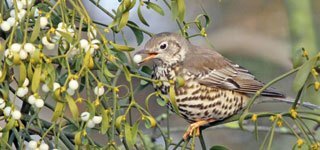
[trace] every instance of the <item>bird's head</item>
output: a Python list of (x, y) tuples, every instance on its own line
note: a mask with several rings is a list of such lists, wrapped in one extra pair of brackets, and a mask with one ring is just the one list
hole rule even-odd
[(139, 64), (145, 62), (149, 60), (156, 60), (156, 63), (163, 64), (171, 65), (172, 64), (183, 61), (183, 60), (188, 49), (190, 43), (182, 36), (178, 34), (174, 33), (173, 33), (163, 32), (165, 33), (160, 33), (153, 36), (145, 45), (144, 49), (137, 52), (134, 57), (134, 61)]

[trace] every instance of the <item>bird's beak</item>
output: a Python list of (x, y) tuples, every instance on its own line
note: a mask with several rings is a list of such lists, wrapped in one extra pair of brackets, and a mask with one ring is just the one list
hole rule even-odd
[(146, 49), (142, 49), (144, 50), (141, 50), (135, 54), (135, 58), (137, 55), (141, 55), (139, 57), (141, 56), (141, 61), (140, 61), (136, 63), (140, 64), (144, 62), (148, 61), (154, 58), (159, 54), (157, 53)]

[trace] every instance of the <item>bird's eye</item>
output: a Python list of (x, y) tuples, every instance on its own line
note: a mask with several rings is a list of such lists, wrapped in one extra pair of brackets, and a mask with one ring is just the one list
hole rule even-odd
[(160, 44), (159, 48), (162, 49), (166, 49), (168, 44), (166, 43), (168, 42), (164, 42)]

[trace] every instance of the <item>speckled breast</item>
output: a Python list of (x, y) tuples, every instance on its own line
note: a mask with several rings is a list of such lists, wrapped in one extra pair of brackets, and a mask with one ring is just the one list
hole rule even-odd
[[(167, 67), (159, 66), (154, 68), (153, 78), (162, 81), (162, 84), (157, 85), (153, 85), (156, 90), (160, 90), (163, 94), (167, 95), (170, 87), (169, 80), (175, 80), (177, 76), (181, 76), (185, 81), (184, 86), (178, 87), (175, 88), (176, 98), (177, 105), (181, 115), (190, 122), (196, 122), (194, 121), (213, 119), (218, 120), (226, 118), (236, 113), (243, 108), (248, 100), (247, 96), (241, 93), (235, 92), (234, 91), (200, 85), (197, 81), (198, 76), (192, 75), (183, 70), (178, 67)], [(170, 105), (169, 104), (169, 108), (172, 109)]]

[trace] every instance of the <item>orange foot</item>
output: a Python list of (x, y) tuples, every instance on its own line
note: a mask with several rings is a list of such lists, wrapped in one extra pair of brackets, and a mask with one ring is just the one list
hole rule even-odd
[(196, 136), (199, 136), (200, 134), (200, 127), (204, 125), (208, 124), (215, 121), (214, 119), (210, 119), (208, 120), (201, 120), (191, 124), (188, 128), (186, 132), (184, 133), (183, 138), (184, 140), (188, 139), (189, 136), (193, 136), (192, 135), (196, 129)]

